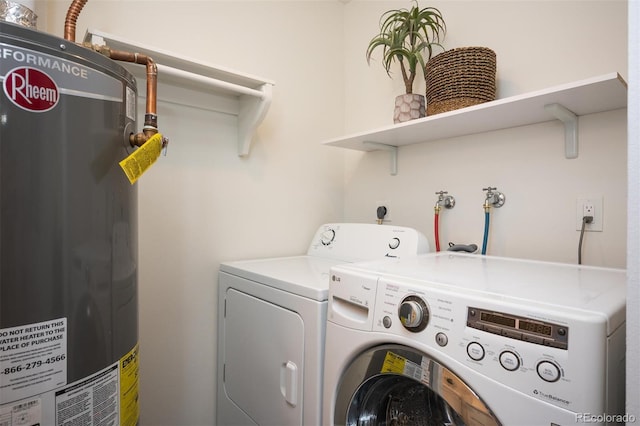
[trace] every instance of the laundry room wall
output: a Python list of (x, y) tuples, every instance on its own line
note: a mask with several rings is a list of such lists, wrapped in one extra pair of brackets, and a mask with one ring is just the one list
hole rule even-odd
[[(385, 201), (389, 211), (390, 224), (416, 227), (434, 243), (433, 214), (437, 191), (443, 190), (456, 197), (457, 204), (453, 209), (440, 212), (442, 247), (449, 242), (482, 244), (484, 221), (484, 187), (493, 186), (506, 195), (506, 205), (492, 211), (488, 254), (576, 263), (579, 233), (576, 229), (576, 198), (596, 196), (604, 199), (603, 232), (586, 233), (583, 243), (583, 263), (624, 268), (626, 255), (626, 113), (625, 109), (580, 117), (579, 158), (568, 160), (564, 158), (564, 130), (558, 121), (408, 146), (399, 148), (398, 175), (389, 174), (389, 153), (382, 151), (368, 153), (346, 150), (347, 164), (345, 175), (345, 221), (375, 221), (375, 208), (379, 201)], [(491, 47), (497, 54), (498, 99), (615, 72), (627, 77), (627, 1), (541, 1), (535, 0), (489, 1), (432, 0), (419, 5), (439, 7), (447, 24), (447, 34), (443, 43), (446, 49), (467, 46)], [(385, 10), (411, 6), (411, 2), (383, 1), (352, 1), (345, 6), (345, 118), (345, 135), (392, 125), (393, 98), (404, 91), (399, 68), (393, 68), (393, 78), (389, 78), (380, 63), (380, 52), (375, 52), (371, 65), (366, 64), (365, 53), (368, 42), (376, 33), (380, 16)], [(424, 81), (421, 74), (415, 93), (424, 93)]]
[[(342, 219), (342, 152), (321, 146), (317, 141), (343, 131), (343, 107), (342, 4), (336, 1), (187, 1), (89, 0), (77, 21), (77, 36), (80, 41), (88, 27), (200, 61), (275, 81), (272, 104), (253, 141), (248, 158), (237, 157), (236, 120), (233, 116), (161, 101), (158, 106), (159, 128), (170, 140), (168, 151), (138, 182), (139, 196), (140, 385), (141, 425), (215, 425), (217, 269), (220, 261), (304, 253), (319, 224)], [(49, 2), (46, 30), (61, 37), (66, 12), (71, 1)], [(144, 109), (143, 101), (139, 105), (140, 118)], [(144, 94), (144, 82), (138, 88)]]

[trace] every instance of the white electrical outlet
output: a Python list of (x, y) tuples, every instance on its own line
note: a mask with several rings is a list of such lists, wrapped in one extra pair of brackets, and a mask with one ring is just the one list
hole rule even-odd
[(582, 229), (582, 225), (583, 217), (588, 216), (593, 216), (593, 222), (585, 224), (585, 231), (595, 231), (599, 232), (603, 231), (603, 197), (599, 195), (590, 197), (578, 198), (576, 202), (576, 230), (579, 231)]
[(376, 201), (376, 203), (374, 207), (373, 208), (374, 219), (378, 218), (377, 217), (376, 215), (378, 207), (382, 206), (386, 207), (386, 214), (383, 220), (383, 223), (387, 224), (391, 222), (391, 213), (392, 209), (390, 206), (391, 202), (387, 200), (384, 200), (380, 201)]

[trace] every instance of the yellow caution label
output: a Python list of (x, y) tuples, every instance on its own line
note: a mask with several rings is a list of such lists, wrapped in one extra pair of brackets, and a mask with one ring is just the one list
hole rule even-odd
[(120, 414), (120, 426), (133, 426), (137, 425), (140, 411), (139, 406), (138, 383), (139, 369), (138, 344), (120, 360), (120, 405), (121, 409)]
[(386, 373), (403, 374), (405, 369), (406, 359), (392, 352), (387, 352), (382, 366), (381, 373)]
[(140, 176), (153, 165), (160, 155), (162, 148), (162, 136), (160, 133), (156, 133), (130, 155), (119, 163), (119, 164), (125, 173), (131, 184), (135, 183)]

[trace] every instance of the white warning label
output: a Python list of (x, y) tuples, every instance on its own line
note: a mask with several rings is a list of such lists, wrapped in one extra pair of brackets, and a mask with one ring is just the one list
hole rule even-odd
[(9, 402), (50, 391), (66, 383), (67, 371), (67, 331), (66, 318), (9, 328), (0, 329), (0, 401)]
[(100, 426), (119, 426), (119, 364), (116, 363), (96, 374), (84, 380), (75, 383), (55, 393), (56, 407), (56, 426), (75, 425)]

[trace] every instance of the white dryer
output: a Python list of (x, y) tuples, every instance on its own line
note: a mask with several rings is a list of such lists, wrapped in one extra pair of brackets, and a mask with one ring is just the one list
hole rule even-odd
[(218, 335), (217, 424), (221, 426), (234, 425), (321, 425), (322, 372), (326, 315), (330, 268), (335, 265), (375, 258), (405, 256), (428, 252), (430, 246), (424, 235), (411, 228), (382, 225), (345, 223), (322, 225), (316, 232), (305, 255), (221, 263), (218, 279)]
[(326, 425), (541, 425), (610, 424), (624, 419), (625, 300), (626, 274), (624, 270), (442, 252), (408, 258), (341, 265), (332, 268), (326, 336), (323, 418)]

